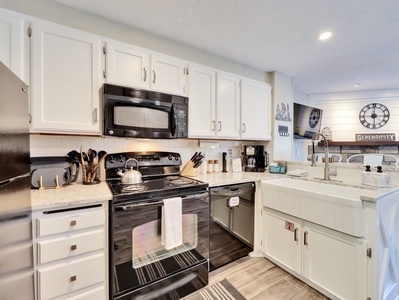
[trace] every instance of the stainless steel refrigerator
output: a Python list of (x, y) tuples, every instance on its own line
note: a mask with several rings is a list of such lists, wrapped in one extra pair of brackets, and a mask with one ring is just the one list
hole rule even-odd
[(24, 83), (0, 61), (0, 300), (22, 299), (27, 300), (34, 299), (33, 258), (32, 231), (31, 202), (30, 193), (30, 156), (28, 86)]

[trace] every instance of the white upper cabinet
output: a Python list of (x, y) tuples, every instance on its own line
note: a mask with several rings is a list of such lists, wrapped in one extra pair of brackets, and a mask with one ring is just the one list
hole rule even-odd
[(234, 139), (239, 138), (239, 110), (240, 106), (239, 83), (239, 78), (231, 74), (224, 73), (208, 67), (195, 64), (190, 64), (189, 77), (189, 137), (196, 138), (230, 138)]
[(151, 53), (151, 89), (154, 90), (173, 94), (184, 95), (186, 94), (186, 85), (187, 71), (186, 62), (180, 59), (173, 57), (157, 53)]
[(27, 32), (28, 26), (24, 18), (17, 14), (13, 14), (1, 9), (0, 10), (0, 61), (10, 69), (22, 80), (27, 84), (29, 84), (29, 38)]
[(99, 113), (100, 103), (100, 91), (103, 81), (101, 69), (102, 49), (100, 37), (88, 33), (45, 21), (33, 21), (31, 25), (32, 29), (31, 44), (31, 111), (32, 117), (31, 132), (40, 132), (86, 134), (100, 134), (100, 118)]
[(222, 138), (239, 138), (240, 136), (239, 130), (240, 124), (240, 88), (239, 86), (240, 78), (234, 75), (220, 72), (217, 73), (216, 96), (217, 102), (216, 115), (216, 136)]
[(148, 51), (144, 49), (132, 46), (132, 45), (116, 42), (106, 42), (106, 82), (109, 83), (147, 89), (150, 87), (150, 64)]
[(244, 78), (241, 82), (241, 138), (251, 140), (271, 140), (271, 88), (269, 84)]
[(189, 79), (189, 137), (203, 137), (210, 138), (215, 137), (216, 103), (215, 81), (216, 77), (216, 70), (214, 69), (199, 65), (194, 64), (190, 64)]
[(186, 95), (186, 84), (187, 70), (185, 61), (179, 59), (174, 57), (149, 51), (149, 50), (124, 43), (115, 41), (108, 41), (106, 44), (106, 82), (114, 84), (146, 89), (173, 94), (182, 95)]

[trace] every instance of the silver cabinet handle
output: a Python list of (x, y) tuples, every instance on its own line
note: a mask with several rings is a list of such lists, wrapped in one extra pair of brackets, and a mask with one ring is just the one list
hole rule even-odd
[(306, 230), (304, 233), (304, 245), (307, 246), (308, 244), (308, 233)]
[(294, 231), (294, 241), (297, 242), (298, 240), (297, 234), (298, 232), (298, 228), (295, 228)]
[(154, 68), (153, 73), (153, 82), (155, 85), (156, 79), (156, 71)]
[(213, 119), (212, 124), (213, 124), (212, 127), (212, 131), (215, 131), (215, 124), (216, 126), (215, 122), (216, 123)]
[(144, 73), (143, 80), (145, 83), (147, 79), (147, 67), (144, 67), (143, 69)]
[(246, 125), (244, 122), (242, 125), (242, 132), (245, 133), (246, 129)]
[(93, 120), (94, 124), (98, 122), (98, 108), (94, 108), (93, 113)]
[(218, 131), (220, 132), (222, 129), (222, 122), (220, 121), (218, 121), (219, 125), (219, 127)]

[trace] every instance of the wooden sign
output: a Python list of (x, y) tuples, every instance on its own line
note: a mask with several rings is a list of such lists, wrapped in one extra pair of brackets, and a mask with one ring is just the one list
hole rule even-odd
[(393, 133), (382, 133), (380, 134), (355, 134), (355, 140), (358, 141), (395, 141), (395, 134)]

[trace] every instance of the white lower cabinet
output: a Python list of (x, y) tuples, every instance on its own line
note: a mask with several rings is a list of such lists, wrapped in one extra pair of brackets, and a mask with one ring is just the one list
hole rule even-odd
[(341, 299), (354, 300), (367, 298), (367, 243), (365, 239), (351, 236), (333, 230), (274, 210), (263, 207), (262, 212), (262, 249), (268, 258), (292, 273), (335, 299)]
[(106, 208), (105, 203), (87, 206), (56, 210), (34, 211), (34, 228), (35, 236), (34, 240), (35, 276), (38, 300), (53, 299), (73, 299), (77, 300), (90, 299), (107, 299), (107, 269), (108, 263), (106, 247), (107, 243), (106, 222)]

